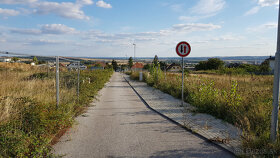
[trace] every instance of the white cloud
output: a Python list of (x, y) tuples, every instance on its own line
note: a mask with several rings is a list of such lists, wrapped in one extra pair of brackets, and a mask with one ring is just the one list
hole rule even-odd
[(20, 4), (28, 6), (29, 8), (33, 8), (33, 13), (38, 14), (43, 14), (41, 15), (50, 14), (54, 14), (61, 17), (75, 19), (89, 20), (90, 18), (87, 16), (85, 14), (81, 8), (85, 5), (92, 5), (94, 1), (90, 0), (76, 0), (76, 2), (75, 3), (69, 2), (57, 2), (32, 0), (0, 0), (0, 4)]
[(47, 34), (67, 34), (76, 33), (76, 30), (75, 29), (62, 24), (45, 24), (47, 25), (43, 25), (41, 28), (42, 33)]
[(93, 3), (93, 1), (91, 0), (77, 0), (77, 4), (86, 5), (92, 5)]
[(197, 14), (203, 15), (207, 14), (210, 15), (208, 14), (214, 15), (216, 14), (224, 8), (226, 3), (224, 0), (200, 0), (192, 9), (191, 7), (191, 12)]
[(0, 0), (0, 4), (25, 4), (37, 2), (37, 0)]
[(82, 19), (90, 20), (89, 19), (89, 17), (85, 15), (83, 11), (81, 9), (82, 6), (81, 5), (68, 2), (56, 3), (58, 2), (38, 2), (40, 3), (35, 3), (30, 6), (35, 9), (34, 12), (34, 13), (39, 14), (48, 14), (52, 13), (65, 18)]
[(0, 42), (4, 43), (5, 41), (6, 43), (6, 39), (0, 39)]
[(278, 25), (276, 22), (270, 22), (268, 23), (254, 27), (247, 28), (248, 31), (253, 32), (262, 32), (266, 31), (270, 29), (276, 29)]
[(70, 34), (77, 33), (77, 31), (75, 29), (62, 24), (45, 24), (47, 25), (42, 25), (40, 29), (10, 29), (10, 32), (20, 34), (34, 35), (49, 34)]
[(0, 15), (9, 16), (15, 16), (19, 14), (21, 12), (11, 9), (4, 9), (0, 8)]
[(10, 29), (10, 32), (13, 33), (22, 34), (37, 35), (41, 34), (41, 31), (37, 29)]
[(277, 0), (259, 0), (258, 3), (261, 7), (263, 7), (276, 5), (280, 4), (278, 2), (280, 1)]
[(246, 16), (255, 14), (261, 9), (259, 8), (261, 7), (257, 6), (255, 7), (254, 7), (248, 11), (244, 14)]
[(43, 39), (40, 39), (36, 40), (31, 40), (28, 42), (24, 44), (31, 45), (40, 45), (55, 44), (62, 44), (65, 42), (61, 41), (53, 40)]
[(277, 0), (258, 0), (258, 6), (256, 6), (251, 9), (244, 14), (245, 16), (248, 15), (252, 15), (258, 13), (261, 8), (264, 7), (275, 6), (279, 4), (279, 1)]
[(105, 2), (102, 0), (98, 0), (100, 1), (96, 2), (96, 4), (98, 7), (107, 8), (112, 8), (111, 4)]
[(245, 38), (243, 36), (239, 36), (228, 34), (229, 35), (225, 35), (217, 37), (212, 38), (208, 41), (237, 41)]
[(179, 24), (173, 25), (172, 30), (172, 31), (181, 32), (187, 32), (187, 33), (195, 31), (210, 31), (212, 30), (221, 28), (221, 26), (220, 25), (216, 25), (209, 23), (211, 24), (195, 23), (191, 23), (187, 24)]
[(207, 18), (212, 16), (214, 15), (208, 14), (210, 15), (206, 15), (194, 16), (181, 16), (180, 15), (179, 20), (189, 22), (193, 22), (197, 21), (201, 19)]

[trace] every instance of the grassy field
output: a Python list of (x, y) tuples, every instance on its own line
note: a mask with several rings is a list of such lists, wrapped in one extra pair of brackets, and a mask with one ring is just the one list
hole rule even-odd
[[(194, 106), (198, 107), (198, 112), (207, 113), (224, 120), (240, 128), (244, 131), (243, 136), (243, 145), (245, 150), (247, 148), (271, 151), (280, 154), (279, 136), (275, 144), (269, 142), (271, 113), (272, 109), (273, 76), (249, 75), (221, 75), (213, 73), (214, 74), (190, 74), (186, 75), (185, 80), (184, 91), (185, 101), (192, 104)], [(180, 98), (181, 96), (181, 74), (175, 74), (169, 73), (166, 75), (161, 71), (157, 71), (154, 68), (150, 73), (146, 72), (144, 74), (144, 79), (149, 85), (159, 89), (164, 92), (170, 94), (175, 97)], [(131, 76), (132, 79), (137, 79), (139, 74), (135, 71)]]
[(48, 74), (45, 66), (41, 68), (25, 64), (15, 63), (0, 63), (0, 149), (0, 157), (45, 157), (49, 156), (50, 147), (51, 141), (58, 132), (71, 126), (73, 122), (73, 117), (81, 113), (90, 102), (109, 79), (113, 70), (81, 71), (80, 92), (80, 96), (78, 101), (77, 92), (77, 71), (69, 72), (62, 68), (60, 76), (60, 102), (58, 110), (56, 107), (55, 73), (51, 69)]

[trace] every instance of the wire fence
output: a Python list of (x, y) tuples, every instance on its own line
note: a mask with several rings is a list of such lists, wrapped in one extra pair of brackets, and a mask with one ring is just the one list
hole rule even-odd
[[(38, 56), (26, 54), (22, 54), (6, 52), (0, 52), (1, 56), (0, 70), (1, 76), (1, 100), (10, 100), (10, 103), (15, 102), (11, 100), (22, 98), (39, 99), (47, 104), (51, 104), (56, 103), (56, 108), (59, 108), (59, 104), (63, 104), (65, 100), (69, 101), (70, 98), (74, 102), (78, 102), (79, 100), (80, 64), (80, 60), (68, 59), (64, 57), (42, 56)], [(12, 106), (7, 105), (3, 107), (7, 113), (9, 113), (7, 108)], [(9, 115), (7, 114), (1, 114), (0, 119), (4, 119), (4, 115)]]
[(50, 150), (50, 146), (57, 133), (66, 129), (73, 123), (73, 118), (82, 112), (89, 104), (99, 91), (109, 79), (113, 70), (109, 67), (105, 69), (105, 62), (102, 68), (99, 63), (90, 59), (85, 59), (54, 56), (46, 56), (5, 52), (0, 52), (0, 142), (0, 157), (46, 157)]
[[(77, 108), (80, 108), (83, 103), (80, 103), (79, 95), (81, 86), (80, 82), (80, 71), (87, 68), (80, 63), (84, 60), (73, 58), (35, 55), (15, 53), (5, 52), (0, 52), (0, 128), (0, 157), (11, 156), (13, 152), (16, 157), (27, 156), (22, 154), (30, 153), (29, 150), (36, 150), (35, 147), (40, 150), (48, 145), (39, 144), (41, 143), (50, 143), (44, 139), (51, 140), (48, 135), (56, 132), (60, 129), (69, 126), (71, 123), (71, 119)], [(15, 145), (20, 143), (28, 139), (28, 145)]]

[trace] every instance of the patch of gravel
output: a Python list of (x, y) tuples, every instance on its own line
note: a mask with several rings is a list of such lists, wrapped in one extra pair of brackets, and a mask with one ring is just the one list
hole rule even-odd
[(197, 108), (187, 103), (186, 102), (183, 108), (181, 105), (181, 100), (177, 99), (172, 96), (152, 87), (148, 86), (145, 82), (140, 82), (131, 80), (127, 75), (125, 78), (134, 88), (137, 92), (147, 103), (150, 107), (164, 115), (197, 133), (217, 144), (236, 154), (237, 155), (241, 154), (242, 145), (241, 138), (242, 130), (222, 120), (216, 118), (210, 115), (201, 113), (197, 113), (191, 112)]

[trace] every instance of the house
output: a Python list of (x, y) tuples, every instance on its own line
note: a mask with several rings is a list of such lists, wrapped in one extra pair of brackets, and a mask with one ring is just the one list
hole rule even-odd
[(106, 64), (102, 62), (98, 62), (96, 63), (89, 69), (94, 70), (101, 70), (105, 69), (106, 65)]
[(143, 69), (144, 65), (145, 64), (137, 62), (130, 68), (134, 71), (141, 71)]
[[(67, 64), (67, 68), (70, 70), (74, 69), (78, 69), (79, 68), (79, 64), (77, 63), (72, 63), (68, 65)], [(87, 67), (84, 65), (80, 64), (80, 70), (85, 70)]]
[(275, 57), (270, 56), (268, 59), (265, 59), (269, 61), (269, 65), (271, 70), (272, 70), (272, 73), (274, 73), (274, 67), (275, 61)]
[(0, 62), (11, 62), (11, 58), (5, 57), (0, 57)]
[(173, 63), (167, 67), (166, 71), (171, 72), (177, 72), (181, 71), (181, 65), (179, 64)]

